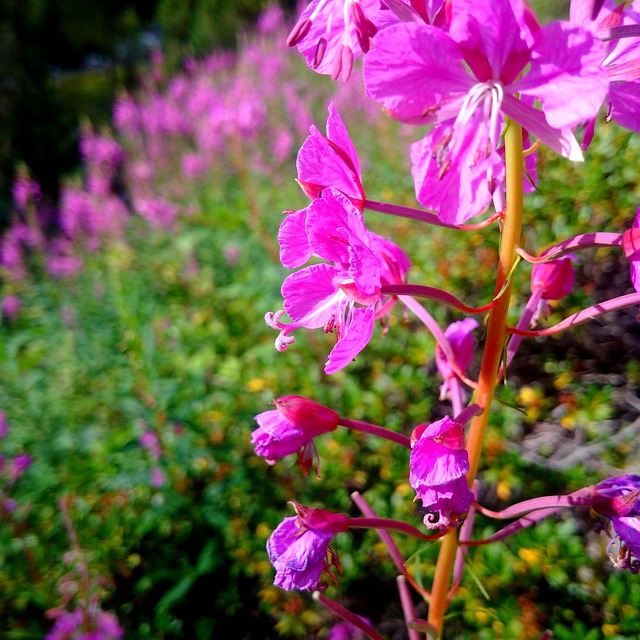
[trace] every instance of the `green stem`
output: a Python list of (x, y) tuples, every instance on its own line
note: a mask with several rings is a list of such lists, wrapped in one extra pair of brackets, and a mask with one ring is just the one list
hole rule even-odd
[[(524, 167), (521, 126), (508, 118), (506, 125), (505, 140), (506, 170), (506, 206), (501, 235), (501, 242), (495, 288), (495, 293), (502, 292), (490, 313), (482, 362), (474, 400), (482, 409), (482, 413), (471, 421), (467, 443), (470, 466), (468, 477), (469, 486), (473, 485), (481, 456), (484, 437), (489, 418), (497, 380), (497, 376), (504, 348), (511, 287), (509, 276), (515, 262), (521, 234), (523, 206), (523, 183)], [(443, 538), (436, 566), (429, 611), (428, 620), (438, 631), (441, 636), (452, 572), (458, 547), (457, 530), (453, 529)]]

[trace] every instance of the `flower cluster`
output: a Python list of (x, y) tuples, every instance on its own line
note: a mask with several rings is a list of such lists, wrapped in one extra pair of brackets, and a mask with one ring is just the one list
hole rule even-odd
[[(334, 104), (330, 105), (325, 135), (313, 126), (297, 157), (297, 181), (310, 202), (304, 209), (288, 211), (278, 233), (281, 263), (294, 270), (282, 283), (283, 310), (265, 315), (268, 326), (279, 331), (275, 348), (285, 352), (298, 329), (320, 329), (337, 337), (324, 368), (327, 375), (346, 368), (367, 345), (376, 325), (398, 301), (415, 315), (436, 340), (435, 365), (443, 381), (440, 399), (451, 402), (453, 416), (416, 426), (409, 437), (379, 426), (348, 419), (308, 399), (289, 395), (276, 401), (276, 409), (259, 414), (252, 440), (257, 453), (270, 463), (296, 452), (305, 472), (318, 457), (313, 438), (341, 426), (382, 437), (410, 449), (407, 477), (426, 513), (423, 525), (438, 532), (427, 535), (405, 523), (378, 518), (361, 495), (353, 499), (366, 517), (360, 521), (295, 504), (297, 516), (284, 519), (266, 544), (279, 587), (322, 590), (321, 573), (339, 563), (328, 546), (335, 534), (357, 526), (376, 527), (400, 574), (399, 591), (408, 628), (420, 628), (440, 638), (446, 608), (460, 583), (468, 547), (497, 541), (564, 508), (589, 506), (611, 520), (609, 554), (617, 568), (640, 571), (640, 476), (630, 475), (613, 478), (565, 496), (534, 497), (495, 513), (479, 504), (476, 479), (495, 392), (524, 337), (550, 335), (614, 309), (640, 304), (640, 294), (627, 294), (578, 311), (552, 327), (535, 328), (550, 316), (550, 303), (562, 300), (573, 289), (579, 250), (597, 247), (621, 247), (629, 260), (633, 287), (640, 292), (640, 208), (632, 227), (623, 233), (595, 232), (563, 240), (534, 256), (521, 247), (524, 197), (536, 180), (536, 149), (543, 144), (571, 161), (582, 161), (601, 109), (624, 127), (640, 132), (639, 97), (640, 6), (636, 3), (572, 1), (569, 20), (542, 25), (523, 0), (497, 0), (488, 4), (463, 0), (311, 0), (286, 40), (298, 48), (312, 70), (347, 82), (361, 56), (366, 95), (382, 105), (387, 115), (407, 125), (426, 128), (411, 146), (410, 156), (417, 207), (370, 200), (365, 192), (358, 153)], [(462, 232), (500, 224), (500, 246), (493, 299), (481, 307), (469, 306), (447, 291), (408, 282), (409, 258), (391, 241), (370, 231), (363, 216), (366, 210), (408, 218)], [(431, 596), (412, 583), (430, 602), (429, 620), (417, 623), (405, 582), (411, 580), (399, 551), (385, 530), (401, 531), (420, 539), (446, 538), (439, 555)], [(514, 277), (520, 258), (531, 263), (531, 294), (515, 326), (509, 326)], [(418, 299), (422, 297), (453, 307), (469, 316), (451, 323), (444, 331)], [(485, 540), (472, 540), (475, 512), (498, 519), (519, 518)], [(475, 331), (483, 324), (469, 315), (487, 313), (478, 378), (474, 380)], [(369, 624), (322, 595), (317, 599), (358, 629), (369, 629)], [(463, 384), (475, 391), (470, 405)]]

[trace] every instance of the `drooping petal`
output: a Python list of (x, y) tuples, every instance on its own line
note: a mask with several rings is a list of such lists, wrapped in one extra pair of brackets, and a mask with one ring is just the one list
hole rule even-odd
[[(504, 179), (504, 166), (497, 152), (491, 148), (489, 156), (484, 155), (487, 150), (488, 124), (479, 111), (473, 114), (470, 123), (456, 134), (452, 149), (447, 153), (447, 138), (452, 127), (451, 120), (436, 126), (423, 140), (413, 144), (411, 148), (412, 172), (415, 184), (417, 201), (427, 209), (438, 209), (438, 216), (444, 222), (451, 224), (460, 224), (483, 212), (490, 203), (495, 185), (502, 183)], [(489, 180), (490, 174), (494, 180), (492, 185)]]
[(505, 95), (502, 104), (502, 111), (525, 128), (531, 135), (538, 138), (545, 144), (558, 153), (573, 161), (583, 161), (584, 157), (580, 146), (573, 132), (570, 128), (557, 129), (550, 126), (546, 120), (543, 112), (526, 104), (510, 95)]
[(334, 373), (351, 363), (355, 356), (363, 350), (370, 340), (373, 332), (375, 312), (373, 308), (368, 307), (366, 308), (354, 308), (344, 329), (344, 335), (340, 336), (335, 346), (330, 353), (324, 371), (328, 374)]
[(303, 430), (286, 420), (278, 410), (272, 410), (256, 415), (255, 420), (259, 423), (259, 428), (253, 431), (251, 441), (254, 446), (257, 455), (263, 457), (271, 464), (279, 459), (297, 452), (310, 440), (311, 436)]

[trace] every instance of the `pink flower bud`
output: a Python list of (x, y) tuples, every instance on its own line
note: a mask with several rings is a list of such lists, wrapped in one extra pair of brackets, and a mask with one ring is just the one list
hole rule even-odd
[(333, 410), (313, 400), (303, 397), (292, 395), (278, 398), (274, 402), (275, 406), (284, 418), (301, 429), (315, 435), (335, 430), (339, 421), (339, 414)]
[(574, 269), (572, 263), (576, 258), (571, 255), (546, 263), (535, 264), (532, 269), (531, 286), (532, 291), (542, 290), (542, 300), (559, 300), (570, 293), (574, 284), (575, 276)]

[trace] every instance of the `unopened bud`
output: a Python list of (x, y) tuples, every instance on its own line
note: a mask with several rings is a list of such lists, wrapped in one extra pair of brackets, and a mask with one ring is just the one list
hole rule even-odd
[(313, 434), (318, 434), (332, 431), (337, 428), (340, 417), (338, 413), (331, 409), (319, 403), (307, 398), (293, 395), (278, 398), (274, 402), (277, 409), (286, 420), (300, 429)]
[(349, 517), (344, 514), (333, 513), (320, 509), (305, 506), (295, 502), (291, 502), (297, 514), (299, 523), (304, 529), (308, 529), (326, 531), (334, 534), (338, 533), (345, 532), (349, 529)]
[(545, 263), (535, 264), (532, 269), (531, 287), (532, 291), (542, 290), (542, 300), (559, 300), (570, 293), (575, 280), (575, 275), (572, 261), (575, 260), (575, 256), (569, 256)]

